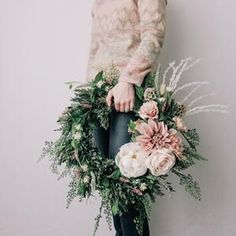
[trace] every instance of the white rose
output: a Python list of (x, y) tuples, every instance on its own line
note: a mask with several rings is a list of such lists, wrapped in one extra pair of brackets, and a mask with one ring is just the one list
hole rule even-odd
[(145, 163), (148, 169), (150, 169), (151, 173), (156, 176), (163, 175), (167, 174), (172, 167), (174, 166), (175, 162), (176, 161), (175, 156), (172, 152), (172, 151), (166, 148), (161, 148), (154, 152), (147, 158)]
[(125, 144), (120, 147), (120, 150), (117, 154), (115, 158), (115, 162), (116, 164), (119, 168), (121, 172), (124, 176), (129, 178), (132, 177), (136, 177), (144, 175), (146, 173), (147, 169), (145, 162), (146, 159), (148, 154), (145, 151), (141, 150), (140, 146), (135, 142), (131, 142)]

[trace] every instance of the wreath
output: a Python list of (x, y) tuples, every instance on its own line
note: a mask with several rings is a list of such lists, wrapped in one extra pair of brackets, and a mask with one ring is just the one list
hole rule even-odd
[[(160, 63), (156, 73), (149, 72), (145, 77), (141, 86), (135, 86), (135, 103), (133, 111), (136, 119), (130, 119), (127, 129), (131, 136), (130, 142), (122, 145), (114, 160), (102, 156), (97, 147), (93, 135), (94, 129), (98, 127), (109, 128), (109, 115), (115, 107), (108, 107), (105, 100), (107, 93), (118, 81), (118, 72), (115, 66), (100, 71), (91, 82), (79, 84), (69, 83), (70, 87), (74, 93), (70, 104), (59, 117), (57, 121), (61, 127), (55, 130), (60, 132), (60, 137), (55, 141), (46, 141), (43, 150), (41, 159), (46, 156), (51, 160), (50, 170), (59, 175), (58, 180), (70, 174), (72, 181), (68, 184), (70, 188), (67, 195), (67, 209), (75, 197), (81, 199), (92, 197), (96, 190), (101, 198), (101, 204), (98, 215), (95, 219), (94, 236), (98, 228), (103, 208), (110, 231), (112, 227), (112, 221), (111, 214), (122, 214), (127, 211), (129, 206), (133, 204), (139, 213), (134, 220), (139, 234), (142, 235), (142, 224), (145, 217), (150, 218), (151, 204), (155, 202), (157, 196), (162, 196), (175, 191), (168, 179), (171, 172), (178, 178), (179, 182), (191, 196), (201, 201), (201, 191), (199, 185), (193, 178), (191, 174), (183, 172), (198, 161), (208, 160), (198, 153), (199, 136), (195, 128), (187, 127), (183, 118), (203, 111), (225, 111), (225, 105), (208, 105), (207, 109), (202, 106), (193, 106), (200, 98), (192, 100), (187, 106), (186, 102), (196, 89), (205, 82), (199, 81), (177, 86), (183, 72), (192, 67), (197, 61), (190, 63), (192, 59), (188, 57), (175, 66), (175, 62), (171, 62), (162, 74)], [(194, 87), (187, 96), (180, 102), (176, 101), (175, 94), (183, 89)], [(61, 174), (58, 168), (64, 164), (64, 169)]]

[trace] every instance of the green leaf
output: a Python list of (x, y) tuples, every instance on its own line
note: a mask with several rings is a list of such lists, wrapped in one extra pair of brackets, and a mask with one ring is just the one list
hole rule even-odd
[(136, 125), (135, 121), (134, 121), (131, 119), (128, 125), (128, 127), (130, 131), (134, 131), (136, 127)]
[(144, 88), (143, 87), (135, 86), (135, 95), (141, 100), (143, 100), (144, 90)]
[(165, 121), (166, 119), (163, 113), (160, 113), (159, 116), (159, 121)]
[(142, 85), (142, 87), (146, 88), (149, 87), (155, 87), (155, 74), (150, 72), (149, 73), (145, 75)]
[(93, 84), (95, 84), (101, 80), (103, 80), (103, 70), (99, 72), (98, 72), (95, 77), (93, 81), (92, 80)]
[(78, 146), (78, 141), (74, 139), (71, 141), (72, 148), (73, 147), (75, 150)]
[(109, 185), (109, 180), (107, 179), (103, 179), (102, 182), (102, 184), (106, 189)]
[(119, 169), (117, 169), (110, 175), (106, 177), (109, 177), (115, 180), (119, 179), (121, 175), (121, 173)]
[(111, 210), (112, 208), (112, 212), (115, 216), (119, 211), (118, 204), (118, 200), (116, 199), (115, 198), (114, 205), (113, 203)]

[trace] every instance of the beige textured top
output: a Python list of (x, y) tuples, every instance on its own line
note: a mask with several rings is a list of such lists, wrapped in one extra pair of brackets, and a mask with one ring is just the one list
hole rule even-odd
[(133, 83), (139, 86), (141, 85), (146, 74), (157, 69), (158, 65), (158, 56), (163, 45), (166, 29), (166, 0), (94, 0), (91, 13), (92, 18), (91, 39), (86, 79), (87, 81), (92, 80), (101, 69), (112, 64), (116, 66), (119, 72), (119, 80)]

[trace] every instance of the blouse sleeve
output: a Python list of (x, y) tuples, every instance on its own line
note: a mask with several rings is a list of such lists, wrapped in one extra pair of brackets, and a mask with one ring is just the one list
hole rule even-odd
[(122, 70), (120, 74), (119, 81), (125, 81), (141, 86), (145, 75), (151, 71), (152, 64), (156, 61), (160, 51), (163, 46), (166, 28), (166, 0), (138, 0), (137, 2), (139, 15), (140, 19), (140, 32), (141, 42), (126, 66)]
[(91, 77), (90, 73), (92, 70), (91, 68), (96, 54), (99, 48), (99, 41), (96, 35), (95, 30), (96, 30), (95, 23), (94, 14), (92, 9), (91, 14), (92, 18), (92, 22), (90, 34), (91, 36), (90, 42), (89, 53), (87, 65), (86, 78), (86, 80), (89, 80), (90, 75)]

